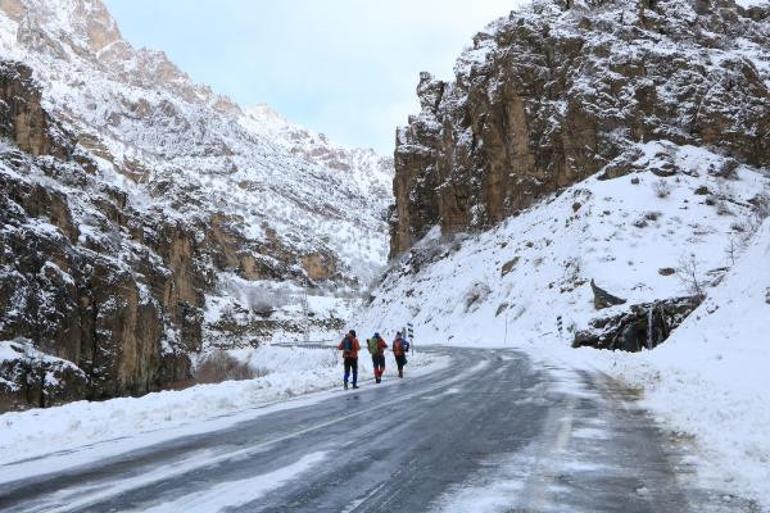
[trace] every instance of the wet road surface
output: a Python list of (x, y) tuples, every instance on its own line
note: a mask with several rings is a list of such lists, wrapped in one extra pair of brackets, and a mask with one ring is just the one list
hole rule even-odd
[(657, 429), (647, 413), (635, 406), (633, 394), (597, 376), (552, 368), (536, 368), (524, 355), (511, 351), (436, 348), (450, 358), (450, 365), (429, 375), (399, 380), (390, 373), (382, 386), (366, 381), (359, 390), (328, 393), (321, 400), (262, 414), (223, 429), (175, 439), (113, 457), (48, 472), (45, 457), (39, 459), (40, 476), (0, 484), (0, 512), (152, 512), (156, 513), (233, 512), (503, 512), (516, 513), (553, 512), (694, 513), (759, 511), (751, 504), (722, 491), (700, 489), (680, 443)]

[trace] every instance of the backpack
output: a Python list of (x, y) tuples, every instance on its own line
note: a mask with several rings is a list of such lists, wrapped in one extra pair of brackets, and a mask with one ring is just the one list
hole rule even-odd
[(353, 351), (353, 341), (350, 336), (345, 336), (345, 337), (342, 342), (343, 353), (344, 353), (348, 354)]
[(367, 340), (367, 344), (368, 350), (370, 354), (375, 355), (379, 353), (379, 340), (375, 338), (372, 338)]
[(410, 349), (410, 343), (406, 340), (408, 339), (402, 339), (402, 340), (401, 344), (404, 352), (404, 354), (408, 353)]

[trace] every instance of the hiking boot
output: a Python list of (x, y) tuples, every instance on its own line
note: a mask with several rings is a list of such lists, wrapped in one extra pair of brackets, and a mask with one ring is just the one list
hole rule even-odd
[(354, 389), (358, 389), (359, 387), (358, 388), (357, 384), (353, 384), (352, 387)]
[(348, 383), (346, 382), (344, 382), (344, 389), (347, 390), (348, 388)]
[(399, 370), (399, 378), (403, 378), (404, 377), (403, 375), (403, 371), (401, 370)]

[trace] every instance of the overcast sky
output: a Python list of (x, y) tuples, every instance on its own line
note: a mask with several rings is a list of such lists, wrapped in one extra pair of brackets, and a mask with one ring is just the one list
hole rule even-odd
[(373, 147), (384, 153), (392, 152), (395, 126), (405, 124), (408, 115), (417, 111), (415, 91), (419, 71), (426, 70), (445, 78), (451, 77), (454, 60), (475, 33), (497, 17), (506, 15), (524, 0), (134, 0), (105, 0), (126, 38), (134, 45), (161, 49), (197, 82), (208, 84), (218, 92), (230, 96), (242, 105), (268, 103), (291, 120), (328, 135), (337, 142), (351, 146)]

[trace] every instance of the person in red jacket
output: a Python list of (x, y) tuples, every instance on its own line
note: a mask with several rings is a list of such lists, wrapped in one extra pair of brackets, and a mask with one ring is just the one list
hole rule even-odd
[(348, 381), (352, 372), (352, 388), (357, 390), (358, 364), (358, 351), (360, 351), (360, 346), (355, 330), (350, 330), (348, 334), (344, 337), (338, 346), (339, 350), (343, 351), (344, 369), (344, 388), (348, 390)]
[(409, 344), (403, 337), (401, 332), (398, 332), (394, 341), (392, 350), (395, 358), (398, 369), (399, 378), (403, 378), (403, 368), (407, 363), (406, 354), (409, 349)]
[(388, 348), (387, 342), (381, 337), (379, 333), (375, 333), (373, 337), (367, 340), (367, 347), (372, 359), (376, 384), (381, 382), (381, 378), (385, 370), (385, 361), (384, 350)]

